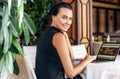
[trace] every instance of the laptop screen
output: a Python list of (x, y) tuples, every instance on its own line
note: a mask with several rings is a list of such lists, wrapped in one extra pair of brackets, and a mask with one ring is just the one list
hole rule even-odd
[(104, 43), (101, 45), (101, 49), (100, 47), (97, 57), (97, 59), (102, 60), (114, 61), (119, 52), (120, 44), (114, 43)]

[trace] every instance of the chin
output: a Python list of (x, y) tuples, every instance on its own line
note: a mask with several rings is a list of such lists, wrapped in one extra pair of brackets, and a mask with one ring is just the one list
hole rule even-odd
[(63, 31), (65, 31), (65, 32), (69, 30), (67, 29)]
[(65, 28), (61, 30), (65, 32), (69, 30), (67, 29), (66, 30)]

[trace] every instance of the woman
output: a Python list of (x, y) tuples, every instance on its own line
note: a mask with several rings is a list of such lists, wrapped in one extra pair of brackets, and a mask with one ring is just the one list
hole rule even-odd
[(36, 65), (35, 70), (37, 78), (38, 79), (65, 79), (65, 72), (68, 78), (81, 79), (81, 77), (77, 75), (81, 73), (88, 63), (89, 63), (94, 59), (89, 55), (88, 55), (77, 65), (73, 66), (72, 61), (74, 60), (73, 57), (73, 56), (70, 43), (68, 39), (67, 33), (66, 32), (70, 27), (72, 23), (73, 14), (72, 13), (72, 8), (70, 4), (63, 2), (56, 4), (51, 10), (50, 15), (51, 13), (51, 24), (39, 38), (38, 41), (37, 49), (36, 60)]

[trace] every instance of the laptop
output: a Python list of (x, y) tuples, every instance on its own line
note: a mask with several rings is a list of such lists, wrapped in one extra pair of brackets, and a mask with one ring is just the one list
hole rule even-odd
[(115, 61), (116, 58), (120, 50), (120, 43), (110, 42), (103, 42), (99, 50), (97, 55), (96, 60), (92, 61), (94, 62), (98, 62), (111, 61)]

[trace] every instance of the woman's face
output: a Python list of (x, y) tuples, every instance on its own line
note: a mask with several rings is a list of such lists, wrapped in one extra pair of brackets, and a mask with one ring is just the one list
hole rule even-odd
[(60, 8), (60, 9), (57, 15), (56, 16), (52, 16), (52, 24), (51, 25), (56, 27), (62, 31), (63, 31), (63, 32), (68, 30), (70, 27), (72, 23), (72, 10), (71, 10), (67, 8)]

